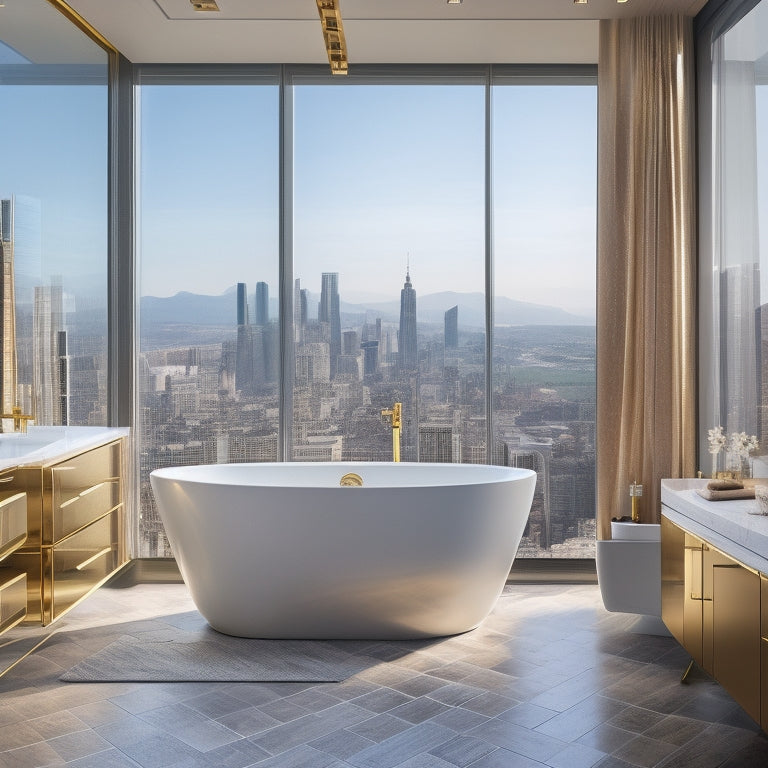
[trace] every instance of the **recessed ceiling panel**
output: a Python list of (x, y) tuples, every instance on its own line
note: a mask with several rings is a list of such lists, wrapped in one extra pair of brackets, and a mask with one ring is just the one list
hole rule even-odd
[[(350, 62), (366, 63), (557, 62), (597, 62), (597, 18), (673, 12), (694, 14), (706, 0), (631, 0), (620, 4), (612, 0), (591, 0), (585, 5), (574, 5), (573, 0), (465, 0), (459, 5), (450, 5), (444, 0), (340, 0)], [(324, 63), (326, 57), (315, 0), (217, 0), (220, 12), (195, 12), (189, 0), (69, 0), (69, 4), (130, 60), (139, 63)]]

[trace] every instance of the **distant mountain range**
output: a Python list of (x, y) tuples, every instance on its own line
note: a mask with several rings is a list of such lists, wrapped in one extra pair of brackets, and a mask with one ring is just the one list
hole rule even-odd
[[(149, 326), (171, 323), (195, 325), (236, 325), (236, 292), (231, 289), (222, 294), (214, 296), (181, 292), (169, 297), (144, 296), (140, 298), (142, 322)], [(444, 313), (453, 306), (458, 306), (458, 323), (461, 328), (483, 328), (485, 324), (485, 301), (483, 293), (438, 292), (417, 297), (417, 314), (419, 323), (443, 323)], [(497, 296), (494, 303), (496, 325), (595, 325), (594, 317), (576, 315), (556, 307), (531, 303)], [(385, 322), (399, 322), (399, 300), (356, 304), (341, 301), (342, 324), (380, 317)], [(309, 294), (310, 316), (314, 314), (319, 296)], [(277, 301), (272, 298), (270, 302), (270, 317), (277, 318)], [(251, 316), (255, 315), (253, 297), (249, 297)]]

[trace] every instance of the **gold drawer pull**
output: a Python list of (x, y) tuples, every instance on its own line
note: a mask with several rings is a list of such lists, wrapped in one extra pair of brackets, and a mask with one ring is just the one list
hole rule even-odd
[(13, 481), (14, 480), (14, 476), (7, 476), (9, 477), (0, 478), (0, 483), (8, 483)]
[(112, 547), (110, 546), (103, 549), (79, 564), (76, 567), (77, 570), (82, 570), (95, 561), (106, 554), (110, 553), (112, 551)]

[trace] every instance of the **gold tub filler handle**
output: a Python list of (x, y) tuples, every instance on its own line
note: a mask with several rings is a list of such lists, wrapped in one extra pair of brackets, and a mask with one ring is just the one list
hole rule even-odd
[(363, 485), (363, 481), (360, 475), (351, 472), (342, 476), (340, 482), (340, 486), (355, 487), (360, 487)]

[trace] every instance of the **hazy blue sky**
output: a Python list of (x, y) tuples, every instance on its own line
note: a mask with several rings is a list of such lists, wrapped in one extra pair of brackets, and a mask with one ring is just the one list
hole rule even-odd
[[(297, 86), (294, 125), (294, 273), (311, 291), (319, 291), (321, 271), (339, 271), (342, 299), (397, 296), (402, 286), (408, 257), (416, 292), (483, 291), (484, 213), (484, 111), (482, 86)], [(241, 280), (252, 290), (258, 279), (277, 289), (277, 93), (275, 88), (253, 86), (172, 88), (156, 86), (142, 88), (141, 201), (142, 294), (169, 295), (181, 290), (217, 294)], [(595, 123), (595, 88), (496, 88), (494, 99), (494, 218), (497, 294), (586, 312), (594, 309)]]
[[(319, 292), (322, 271), (337, 271), (343, 300), (398, 297), (408, 260), (417, 293), (484, 290), (484, 86), (352, 86), (299, 86), (295, 88), (294, 151), (294, 273), (310, 291)], [(258, 280), (269, 282), (271, 296), (278, 292), (278, 92), (275, 86), (143, 86), (139, 102), (138, 240), (141, 295), (169, 296), (181, 290), (217, 295), (242, 280), (252, 293)], [(596, 89), (592, 87), (500, 87), (493, 89), (493, 148), (495, 281), (497, 294), (585, 313), (594, 311)], [(105, 275), (106, 223), (106, 86), (42, 87), (3, 86), (3, 113), (16, 116), (3, 122), (0, 156), (0, 195), (24, 194), (41, 200), (44, 273), (86, 280)]]
[(4, 118), (0, 130), (0, 197), (23, 195), (39, 199), (42, 219), (42, 273), (80, 276), (97, 274), (106, 275), (107, 217), (107, 86), (79, 86), (69, 87), (36, 85), (32, 86), (4, 86), (0, 88), (0, 101)]

